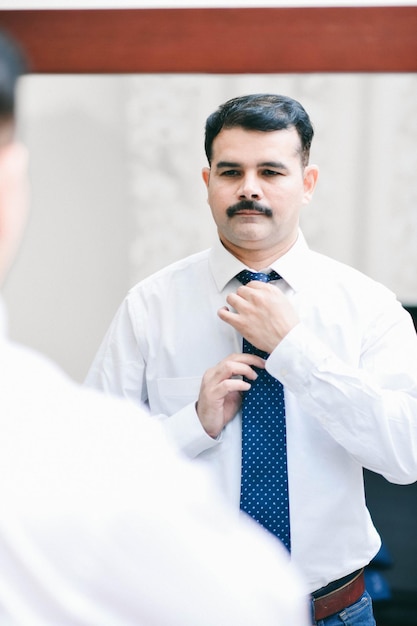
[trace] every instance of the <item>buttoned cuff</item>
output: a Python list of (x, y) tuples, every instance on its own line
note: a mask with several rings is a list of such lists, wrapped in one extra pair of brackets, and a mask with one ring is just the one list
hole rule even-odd
[(303, 324), (299, 323), (285, 336), (268, 358), (266, 362), (266, 369), (272, 376), (276, 378), (287, 388), (297, 394), (308, 394), (312, 383), (312, 373), (321, 369), (326, 369), (325, 364), (331, 356), (327, 347), (310, 332)]
[(164, 419), (162, 422), (164, 428), (168, 436), (183, 453), (190, 458), (194, 458), (204, 451), (209, 449), (219, 444), (222, 440), (221, 433), (218, 438), (214, 439), (207, 434), (202, 425), (198, 417), (195, 407), (195, 403), (191, 403), (173, 415)]

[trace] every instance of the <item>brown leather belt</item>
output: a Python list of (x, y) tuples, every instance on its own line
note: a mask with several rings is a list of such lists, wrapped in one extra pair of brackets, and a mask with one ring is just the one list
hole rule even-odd
[(345, 608), (357, 602), (363, 594), (365, 590), (364, 570), (362, 569), (350, 580), (341, 586), (327, 593), (325, 587), (323, 595), (321, 594), (317, 597), (313, 597), (313, 604), (314, 618), (316, 621), (324, 619), (332, 615), (340, 612)]

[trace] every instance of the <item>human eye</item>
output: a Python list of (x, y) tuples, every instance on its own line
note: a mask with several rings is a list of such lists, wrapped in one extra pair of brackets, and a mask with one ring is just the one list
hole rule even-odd
[(240, 171), (236, 169), (228, 169), (220, 172), (220, 176), (225, 177), (236, 177), (240, 175)]
[(266, 177), (272, 177), (281, 176), (282, 174), (282, 172), (276, 170), (268, 169), (269, 168), (262, 170), (262, 175)]

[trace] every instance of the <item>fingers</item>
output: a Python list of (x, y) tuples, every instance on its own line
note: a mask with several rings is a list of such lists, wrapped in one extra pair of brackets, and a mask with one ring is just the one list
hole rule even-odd
[(212, 368), (206, 371), (203, 377), (198, 400), (196, 406), (197, 414), (203, 427), (210, 436), (215, 438), (229, 421), (234, 417), (241, 403), (241, 392), (248, 390), (251, 386), (249, 380), (253, 381), (257, 378), (257, 374), (252, 367), (265, 368), (265, 363), (263, 359), (255, 355), (238, 353), (228, 356)]
[(246, 285), (241, 285), (235, 293), (230, 293), (225, 300), (234, 308), (239, 309), (247, 303), (259, 303), (266, 302), (270, 297), (278, 298), (282, 295), (280, 290), (273, 286), (259, 281), (252, 281)]
[(275, 286), (257, 281), (253, 281), (244, 286), (240, 286), (236, 292), (227, 295), (227, 302), (233, 310), (224, 307), (218, 311), (218, 317), (230, 325), (251, 343), (259, 349), (270, 354), (280, 342), (299, 322), (298, 314), (289, 299)]
[(224, 359), (215, 366), (206, 371), (203, 378), (202, 385), (202, 389), (209, 393), (213, 398), (223, 398), (232, 392), (249, 390), (250, 386), (249, 380), (254, 381), (259, 376), (253, 368), (264, 369), (265, 365), (264, 359), (256, 355), (243, 353), (233, 354)]
[(256, 355), (244, 353), (240, 353), (236, 354), (233, 354), (223, 360), (210, 370), (212, 372), (212, 376), (220, 380), (226, 380), (233, 379), (235, 377), (243, 376), (251, 380), (255, 380), (257, 375), (253, 367), (261, 368), (261, 369), (265, 368), (265, 363), (264, 359)]
[(231, 392), (240, 392), (247, 391), (250, 387), (249, 381), (254, 381), (259, 376), (253, 368), (265, 369), (265, 361), (261, 357), (250, 354), (233, 354), (220, 362), (212, 368), (206, 371), (202, 383), (202, 389), (203, 393), (209, 395), (214, 400), (224, 398)]
[(226, 307), (222, 307), (218, 312), (218, 315), (221, 320), (231, 325), (236, 328), (236, 326), (234, 322), (234, 320), (238, 318), (238, 314), (231, 311)]
[[(226, 398), (229, 393), (236, 392), (243, 392), (248, 390), (251, 386), (249, 382), (240, 377), (238, 378), (234, 378), (222, 380), (216, 384), (213, 382), (213, 387), (209, 387), (211, 381), (207, 380), (206, 383), (205, 393), (209, 396), (214, 400)], [(248, 376), (244, 377), (248, 379)]]

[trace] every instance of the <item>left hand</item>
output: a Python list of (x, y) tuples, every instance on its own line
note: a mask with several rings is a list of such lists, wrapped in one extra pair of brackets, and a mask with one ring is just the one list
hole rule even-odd
[(224, 321), (232, 326), (248, 341), (258, 348), (270, 354), (280, 342), (299, 322), (298, 316), (288, 298), (275, 286), (258, 281), (252, 281), (245, 285), (240, 286), (236, 293), (229, 294), (226, 300), (229, 305), (234, 308), (236, 312), (232, 312), (226, 307), (221, 308), (218, 312), (219, 317)]

